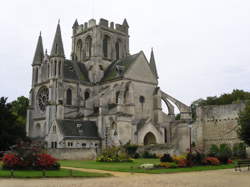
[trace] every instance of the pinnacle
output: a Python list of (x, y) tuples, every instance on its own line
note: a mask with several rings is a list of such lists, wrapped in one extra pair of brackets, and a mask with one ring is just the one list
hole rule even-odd
[(64, 51), (62, 39), (61, 34), (60, 23), (60, 19), (59, 19), (55, 35), (52, 47), (51, 54), (49, 54), (53, 57), (57, 56), (58, 57), (64, 57)]
[(152, 47), (151, 49), (150, 64), (149, 65), (151, 69), (155, 75), (157, 79), (159, 78), (158, 75), (155, 61), (153, 49)]
[(33, 60), (32, 66), (33, 65), (40, 65), (42, 62), (44, 55), (43, 45), (42, 40), (41, 31), (40, 31), (37, 44), (34, 57)]

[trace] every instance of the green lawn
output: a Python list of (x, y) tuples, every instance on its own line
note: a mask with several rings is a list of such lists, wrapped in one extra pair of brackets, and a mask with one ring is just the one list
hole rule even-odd
[(134, 162), (122, 163), (109, 163), (92, 161), (88, 161), (70, 160), (61, 160), (60, 162), (61, 166), (73, 167), (80, 168), (84, 168), (97, 169), (111, 171), (131, 172), (144, 173), (150, 173), (154, 174), (165, 173), (185, 172), (196, 171), (213, 170), (220, 169), (224, 169), (233, 168), (234, 164), (223, 165), (217, 166), (195, 166), (191, 168), (181, 168), (161, 169), (140, 169), (137, 167), (143, 164), (149, 163), (154, 164), (158, 164), (160, 163), (159, 159), (135, 159)]
[[(112, 176), (109, 174), (96, 173), (84, 172), (72, 170), (72, 176), (71, 175), (71, 171), (67, 169), (59, 169), (61, 170), (49, 171), (45, 171), (46, 177), (53, 178), (62, 177), (87, 177), (85, 178), (94, 177), (103, 177)], [(14, 178), (39, 178), (43, 177), (43, 175), (42, 171), (37, 171), (31, 170), (33, 171), (25, 170), (16, 170), (18, 171), (14, 171)], [(0, 173), (0, 178), (2, 178), (11, 177), (11, 171), (7, 170), (2, 170), (1, 168)]]

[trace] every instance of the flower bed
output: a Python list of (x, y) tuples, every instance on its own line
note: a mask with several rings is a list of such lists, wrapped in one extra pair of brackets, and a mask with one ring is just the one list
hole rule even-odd
[[(207, 156), (200, 151), (196, 149), (193, 150), (193, 152), (188, 152), (187, 154), (178, 156), (172, 156), (169, 154), (164, 154), (160, 159), (161, 163), (156, 165), (155, 164), (155, 168), (183, 168), (187, 167), (207, 165), (216, 166), (223, 164), (231, 164), (233, 161), (229, 159), (231, 155), (230, 149), (225, 145), (221, 145), (218, 153), (214, 154), (217, 151), (213, 148), (216, 146), (212, 146), (212, 150), (208, 156)], [(219, 156), (214, 156), (214, 155), (218, 155)]]
[(10, 153), (5, 154), (2, 160), (3, 163), (2, 166), (3, 169), (14, 170), (18, 169), (25, 170), (56, 170), (60, 168), (60, 165), (55, 158), (54, 158), (50, 155), (42, 152), (42, 148), (38, 145), (24, 144), (23, 143), (20, 145), (18, 145), (14, 147)]

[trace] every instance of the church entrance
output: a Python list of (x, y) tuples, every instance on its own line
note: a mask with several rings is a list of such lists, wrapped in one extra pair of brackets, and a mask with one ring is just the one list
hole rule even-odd
[(144, 140), (144, 145), (155, 144), (156, 144), (156, 139), (154, 134), (150, 132), (149, 132), (145, 135)]

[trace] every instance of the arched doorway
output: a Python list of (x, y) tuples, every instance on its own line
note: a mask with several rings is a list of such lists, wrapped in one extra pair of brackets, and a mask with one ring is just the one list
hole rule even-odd
[(144, 140), (144, 145), (155, 144), (156, 144), (156, 139), (154, 134), (150, 132), (149, 132), (145, 135)]

